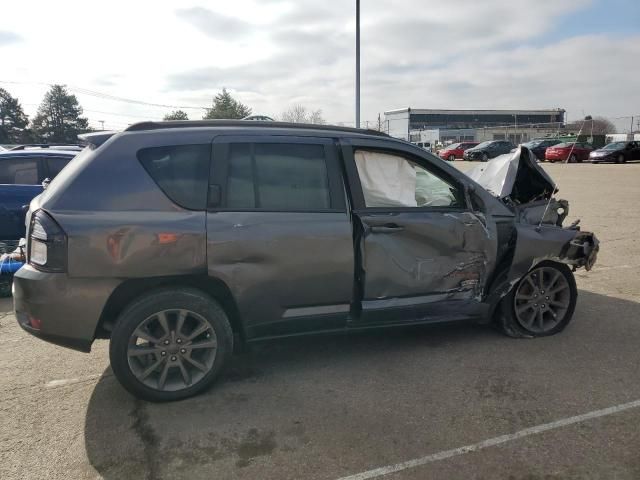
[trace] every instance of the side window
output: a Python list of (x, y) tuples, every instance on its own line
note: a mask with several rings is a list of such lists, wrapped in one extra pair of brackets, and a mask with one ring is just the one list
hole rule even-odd
[(48, 177), (51, 179), (55, 178), (60, 172), (69, 162), (72, 158), (54, 157), (50, 157), (46, 159), (48, 170)]
[(153, 147), (140, 150), (136, 155), (145, 169), (163, 191), (173, 202), (187, 209), (201, 210), (206, 207), (208, 178), (209, 178), (209, 164), (211, 148), (210, 144), (202, 145), (188, 145)]
[(11, 159), (0, 159), (0, 184), (11, 184), (34, 185), (38, 184), (38, 163), (36, 159), (18, 158), (13, 158)]
[(400, 207), (443, 207), (464, 208), (464, 196), (455, 186), (417, 164), (401, 156), (375, 151), (357, 150), (354, 155), (355, 161), (363, 192), (366, 207), (371, 208)]
[(319, 144), (243, 143), (230, 144), (226, 204), (227, 208), (280, 210), (285, 211), (314, 210), (325, 210), (331, 208), (328, 174), (324, 146)]

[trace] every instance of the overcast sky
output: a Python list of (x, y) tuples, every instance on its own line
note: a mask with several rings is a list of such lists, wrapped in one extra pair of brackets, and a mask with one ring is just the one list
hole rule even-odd
[[(107, 127), (120, 129), (135, 121), (160, 118), (171, 109), (117, 101), (87, 94), (85, 90), (156, 104), (200, 107), (210, 105), (212, 96), (224, 86), (256, 113), (276, 116), (294, 102), (322, 111), (329, 122), (354, 123), (354, 0), (168, 0), (95, 2), (63, 0), (3, 2), (0, 29), (0, 85), (19, 98), (28, 114), (34, 113), (49, 83), (66, 83), (77, 96), (93, 126), (104, 119)], [(640, 114), (640, 0), (362, 0), (362, 119), (374, 122), (379, 112), (410, 106), (414, 108), (566, 108), (571, 120), (587, 114), (615, 117)], [(185, 109), (194, 120), (202, 117), (203, 109)]]

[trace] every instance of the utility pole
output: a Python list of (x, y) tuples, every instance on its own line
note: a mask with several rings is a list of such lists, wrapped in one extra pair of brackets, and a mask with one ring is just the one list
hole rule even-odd
[(356, 0), (356, 128), (360, 128), (360, 0)]
[(103, 120), (99, 120), (99, 123), (101, 123), (101, 130), (104, 131), (105, 129), (104, 130), (104, 125), (105, 121)]

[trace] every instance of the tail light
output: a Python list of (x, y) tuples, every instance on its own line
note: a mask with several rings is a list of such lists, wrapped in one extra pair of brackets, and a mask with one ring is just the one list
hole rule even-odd
[(67, 239), (66, 235), (60, 226), (55, 222), (51, 216), (42, 210), (38, 210), (32, 215), (29, 232), (28, 263), (38, 270), (53, 272), (64, 272), (66, 269), (67, 257)]

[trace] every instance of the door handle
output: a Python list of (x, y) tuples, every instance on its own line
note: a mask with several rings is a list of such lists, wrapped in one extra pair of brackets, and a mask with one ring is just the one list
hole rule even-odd
[(395, 233), (404, 230), (404, 227), (401, 226), (396, 224), (390, 223), (391, 224), (387, 224), (380, 226), (374, 226), (370, 227), (370, 231), (373, 233)]

